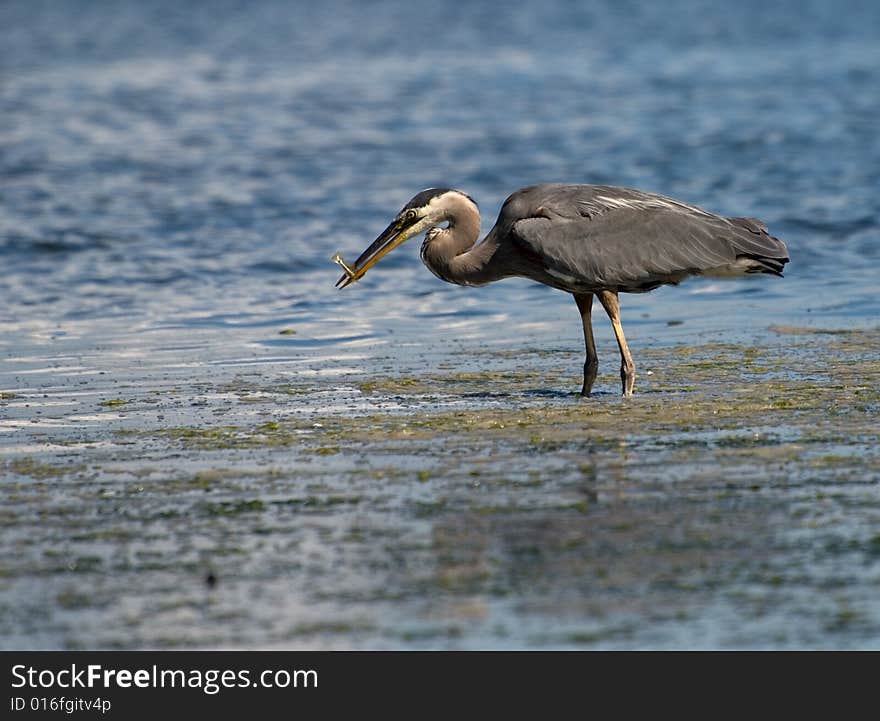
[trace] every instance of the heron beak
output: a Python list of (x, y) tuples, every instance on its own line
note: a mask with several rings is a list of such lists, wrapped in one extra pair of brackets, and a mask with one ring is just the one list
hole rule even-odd
[(413, 235), (412, 226), (416, 224), (418, 220), (408, 221), (399, 215), (358, 258), (352, 267), (348, 266), (338, 254), (332, 259), (342, 266), (345, 272), (336, 283), (337, 288), (344, 288), (360, 279), (374, 265), (382, 258)]

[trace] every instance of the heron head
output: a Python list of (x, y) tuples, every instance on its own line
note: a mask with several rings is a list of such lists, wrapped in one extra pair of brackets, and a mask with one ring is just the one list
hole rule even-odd
[(338, 255), (333, 258), (346, 270), (336, 283), (336, 287), (343, 288), (360, 279), (375, 264), (383, 257), (407, 240), (452, 219), (457, 206), (464, 201), (476, 207), (475, 201), (461, 191), (444, 188), (431, 188), (418, 193), (405, 205), (388, 226), (378, 237), (358, 258), (352, 267), (347, 266)]

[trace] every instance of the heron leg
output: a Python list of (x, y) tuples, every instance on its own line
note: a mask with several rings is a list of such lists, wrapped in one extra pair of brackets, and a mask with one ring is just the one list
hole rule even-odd
[(584, 377), (581, 395), (589, 396), (597, 375), (598, 367), (598, 360), (592, 328), (591, 319), (591, 312), (593, 300), (593, 293), (573, 294), (582, 319), (586, 356), (584, 367)]
[(635, 367), (625, 338), (620, 320), (620, 313), (618, 295), (617, 291), (599, 291), (598, 297), (611, 321), (619, 348), (621, 356), (621, 378), (624, 397), (632, 395), (635, 378)]

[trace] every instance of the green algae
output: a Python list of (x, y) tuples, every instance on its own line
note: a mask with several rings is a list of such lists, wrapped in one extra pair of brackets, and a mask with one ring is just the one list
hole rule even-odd
[(117, 407), (125, 405), (129, 402), (125, 399), (117, 398), (113, 398), (98, 403), (99, 406), (108, 407)]
[[(553, 402), (515, 402), (488, 408), (475, 403), (466, 410), (423, 408), (418, 415), (404, 414), (316, 415), (304, 421), (271, 421), (252, 426), (179, 427), (138, 433), (205, 450), (294, 447), (318, 456), (345, 455), (368, 447), (372, 453), (394, 452), (400, 443), (438, 441), (447, 445), (476, 438), (526, 447), (538, 455), (587, 446), (597, 451), (612, 451), (623, 442), (672, 448), (747, 449), (761, 450), (770, 446), (817, 442), (828, 438), (824, 429), (832, 415), (842, 441), (872, 432), (878, 394), (877, 380), (880, 364), (871, 358), (849, 361), (844, 373), (824, 371), (825, 378), (801, 378), (792, 368), (784, 372), (784, 357), (771, 349), (742, 348), (731, 344), (713, 344), (705, 348), (674, 348), (664, 356), (677, 375), (688, 379), (689, 385), (679, 389), (655, 388), (651, 380), (633, 398), (560, 396)], [(537, 379), (533, 372), (494, 373), (482, 372), (416, 379), (410, 376), (385, 378), (359, 383), (371, 393), (419, 394), (442, 380), (444, 396), (470, 397), (475, 385), (489, 386), (510, 399), (522, 397), (524, 386), (533, 387)], [(768, 425), (786, 431), (774, 436), (751, 431)], [(760, 359), (763, 375), (747, 375), (744, 370)], [(848, 378), (863, 378), (874, 382), (851, 385)], [(715, 434), (709, 439), (699, 434)]]
[(55, 478), (75, 474), (80, 474), (85, 470), (86, 466), (82, 464), (74, 464), (58, 465), (42, 463), (31, 457), (27, 456), (14, 459), (4, 464), (5, 469), (17, 475), (30, 477), (36, 479), (44, 479)]
[(244, 513), (261, 512), (265, 510), (266, 506), (264, 502), (259, 499), (252, 499), (248, 500), (228, 501), (212, 503), (206, 503), (202, 505), (202, 512), (212, 516), (231, 516)]
[(790, 326), (780, 326), (776, 325), (770, 327), (770, 330), (780, 335), (847, 335), (865, 333), (863, 329), (856, 328), (842, 329), (832, 329), (814, 328)]
[[(102, 647), (271, 644), (289, 637), (332, 648), (363, 638), (366, 645), (425, 646), (479, 636), (487, 644), (644, 645), (668, 630), (704, 627), (719, 604), (729, 604), (738, 626), (728, 628), (727, 646), (769, 643), (760, 619), (788, 644), (849, 646), (880, 637), (880, 618), (866, 598), (876, 596), (880, 538), (873, 530), (880, 515), (880, 457), (876, 419), (880, 406), (880, 332), (786, 333), (767, 346), (720, 343), (640, 349), (635, 397), (620, 398), (616, 363), (605, 360), (594, 397), (579, 397), (578, 353), (479, 349), (472, 364), (355, 372), (330, 384), (265, 373), (176, 385), (168, 423), (149, 412), (133, 392), (126, 418), (80, 438), (106, 444), (63, 446), (50, 430), (38, 438), (61, 450), (6, 459), (8, 511), (0, 517), (9, 550), (1, 556), (4, 584), (45, 578), (53, 584), (42, 608), (56, 617), (111, 601), (127, 611), (101, 637)], [(526, 638), (519, 625), (541, 629)], [(219, 580), (208, 589), (206, 568)], [(216, 398), (192, 409), (187, 401)], [(69, 646), (82, 642), (74, 629)]]
[(375, 630), (376, 626), (371, 622), (363, 620), (353, 620), (351, 621), (318, 621), (311, 623), (306, 623), (300, 624), (291, 629), (289, 633), (292, 637), (323, 635), (329, 634), (334, 635), (349, 635), (355, 633)]

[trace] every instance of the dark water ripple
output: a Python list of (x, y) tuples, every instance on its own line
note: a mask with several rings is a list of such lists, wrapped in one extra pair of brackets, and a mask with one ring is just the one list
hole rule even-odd
[[(122, 318), (148, 327), (211, 323), (262, 309), (266, 326), (290, 316), (292, 300), (310, 311), (295, 323), (342, 317), (359, 326), (399, 318), (468, 318), (485, 337), (510, 332), (494, 318), (517, 306), (519, 323), (546, 324), (550, 336), (571, 328), (567, 300), (515, 280), (481, 292), (447, 288), (420, 267), (415, 248), (397, 253), (356, 290), (339, 295), (329, 257), (336, 249), (355, 255), (414, 191), (435, 184), (460, 186), (480, 200), (486, 231), (505, 195), (519, 186), (542, 180), (606, 182), (661, 191), (727, 214), (762, 217), (789, 245), (794, 260), (783, 283), (697, 283), (627, 301), (634, 315), (686, 318), (697, 333), (718, 308), (747, 296), (780, 321), (796, 322), (813, 296), (834, 292), (838, 309), (810, 322), (869, 324), (879, 313), (874, 280), (864, 267), (880, 246), (880, 138), (875, 129), (880, 110), (880, 11), (876, 3), (789, 2), (773, 3), (577, 3), (564, 0), (532, 6), (404, 2), (342, 3), (310, 8), (273, 1), (209, 3), (53, 3), (20, 1), (0, 7), (0, 241), (2, 316), (4, 323)], [(726, 318), (749, 328), (748, 312)]]

